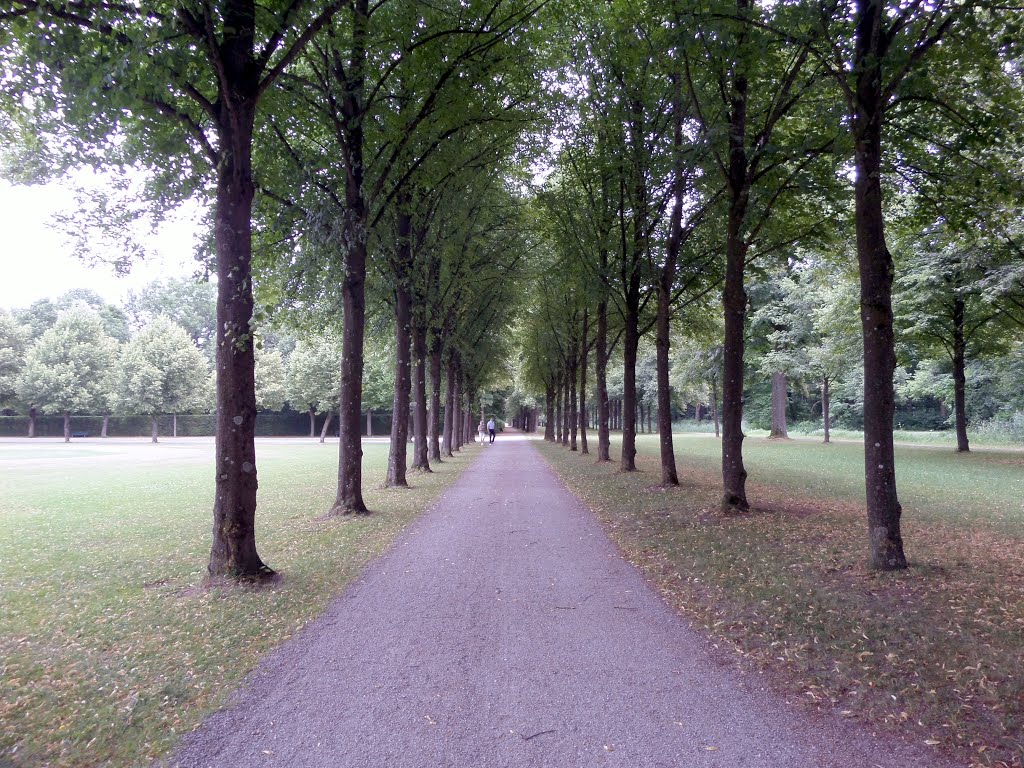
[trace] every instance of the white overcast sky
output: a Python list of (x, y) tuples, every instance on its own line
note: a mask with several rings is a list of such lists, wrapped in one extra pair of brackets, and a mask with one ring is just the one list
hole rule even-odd
[(186, 217), (164, 225), (146, 244), (152, 256), (133, 266), (128, 276), (119, 278), (108, 265), (86, 266), (73, 255), (63, 233), (48, 225), (56, 213), (74, 208), (74, 192), (53, 183), (43, 186), (13, 186), (0, 179), (0, 308), (8, 309), (26, 307), (38, 298), (55, 298), (74, 288), (93, 289), (112, 303), (120, 304), (130, 289), (138, 289), (157, 278), (167, 276), (189, 276), (197, 270), (193, 257), (195, 224)]

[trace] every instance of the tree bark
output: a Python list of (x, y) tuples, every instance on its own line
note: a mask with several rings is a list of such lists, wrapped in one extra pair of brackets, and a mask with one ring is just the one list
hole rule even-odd
[(412, 292), (409, 285), (412, 267), (411, 218), (407, 205), (400, 205), (396, 218), (396, 257), (393, 265), (395, 332), (395, 370), (389, 454), (385, 485), (389, 487), (408, 487), (406, 472), (408, 463), (407, 450), (408, 422), (404, 415), (409, 412), (411, 381), (411, 363), (410, 359), (412, 311)]
[(622, 428), (622, 442), (621, 465), (622, 471), (635, 471), (637, 416), (637, 398), (635, 373), (639, 338), (637, 313), (627, 307), (623, 350), (624, 362), (624, 377), (623, 396), (621, 406)]
[(567, 411), (569, 423), (569, 446), (571, 451), (578, 451), (577, 440), (578, 436), (579, 418), (577, 395), (577, 379), (578, 375), (577, 350), (575, 338), (570, 335), (569, 347), (568, 384), (568, 397), (569, 407)]
[(69, 411), (65, 411), (63, 415), (63, 428), (64, 442), (69, 443), (71, 440), (71, 416)]
[(315, 436), (315, 426), (316, 410), (312, 405), (308, 410), (310, 430), (309, 437), (312, 438)]
[(568, 447), (570, 439), (570, 432), (572, 401), (570, 394), (570, 377), (567, 372), (563, 374), (562, 383), (561, 401), (562, 403), (561, 443), (564, 447)]
[(424, 319), (420, 318), (413, 326), (413, 358), (414, 362), (413, 377), (413, 385), (414, 407), (413, 415), (414, 427), (414, 452), (413, 467), (419, 471), (428, 472), (432, 471), (429, 464), (427, 441), (427, 406), (426, 383), (427, 332)]
[(158, 417), (155, 415), (151, 415), (151, 443), (158, 443)]
[(958, 296), (954, 301), (953, 314), (953, 352), (952, 359), (953, 367), (955, 426), (958, 452), (970, 452), (967, 430), (966, 401), (966, 350), (965, 327), (965, 301)]
[(216, 194), (214, 231), (217, 259), (217, 285), (216, 390), (216, 481), (213, 535), (208, 571), (211, 577), (261, 579), (275, 575), (258, 556), (255, 540), (255, 515), (258, 484), (255, 451), (256, 400), (254, 347), (251, 328), (253, 305), (251, 270), (251, 221), (254, 192), (251, 150), (258, 82), (252, 68), (251, 31), (254, 19), (243, 14), (237, 18), (225, 17), (224, 27), (234, 29), (231, 56), (225, 57), (225, 68), (232, 70), (226, 80), (232, 84), (231, 94), (221, 93), (219, 134), (222, 144)]
[(440, 342), (435, 339), (430, 348), (429, 359), (430, 393), (427, 428), (428, 458), (433, 461), (441, 462), (441, 449), (438, 429), (441, 419), (441, 387), (442, 365), (442, 351)]
[(555, 412), (555, 442), (559, 444), (563, 443), (563, 404), (562, 397), (563, 389), (561, 380), (556, 379), (555, 387), (556, 389)]
[(350, 61), (341, 102), (342, 111), (345, 118), (344, 135), (347, 150), (345, 200), (340, 246), (344, 255), (345, 274), (342, 285), (343, 323), (341, 379), (339, 414), (339, 466), (337, 495), (330, 514), (369, 514), (362, 496), (361, 404), (364, 360), (366, 262), (367, 258), (367, 208), (364, 189), (364, 137), (362, 96), (365, 82), (366, 42), (369, 31), (369, 13), (368, 0), (354, 0), (352, 7), (353, 22)]
[(785, 373), (777, 371), (772, 374), (771, 384), (772, 388), (770, 438), (777, 438), (788, 439), (787, 412), (788, 403), (787, 386), (787, 381)]
[(555, 442), (556, 438), (555, 430), (556, 422), (556, 402), (555, 387), (553, 383), (549, 382), (546, 386), (545, 395), (545, 429), (544, 440), (551, 442)]
[(110, 415), (108, 414), (104, 414), (101, 429), (100, 438), (107, 438), (108, 434), (108, 431)]
[[(728, 181), (729, 203), (727, 219), (726, 272), (723, 293), (724, 323), (725, 328), (723, 361), (724, 365), (722, 418), (723, 480), (722, 510), (726, 513), (749, 511), (745, 483), (747, 477), (742, 456), (742, 432), (743, 398), (744, 327), (747, 299), (744, 284), (745, 261), (748, 248), (743, 229), (749, 199), (748, 166), (746, 148), (748, 80), (740, 67), (735, 74), (731, 96)], [(745, 19), (750, 10), (750, 0), (737, 0), (737, 14)], [(746, 36), (741, 32), (741, 44)]]
[(907, 568), (900, 528), (901, 509), (896, 492), (893, 428), (895, 402), (894, 373), (896, 364), (892, 304), (893, 260), (885, 242), (882, 188), (882, 126), (885, 112), (882, 65), (888, 43), (882, 31), (885, 23), (882, 5), (873, 0), (857, 0), (854, 63), (853, 70), (856, 74), (855, 112), (852, 120), (856, 167), (855, 188), (856, 240), (861, 289), (861, 315), (864, 344), (864, 383), (865, 474), (870, 548), (870, 567), (876, 570), (893, 570)]
[(333, 409), (326, 412), (324, 423), (321, 430), (319, 442), (324, 443), (329, 430), (330, 425), (333, 419)]
[(579, 355), (580, 380), (579, 387), (579, 423), (580, 451), (581, 455), (589, 454), (587, 437), (588, 415), (586, 387), (588, 360), (589, 313), (585, 308), (583, 316), (582, 336)]
[(821, 383), (822, 409), (823, 415), (824, 443), (830, 443), (830, 393), (829, 380), (827, 376), (823, 376)]
[(34, 406), (29, 409), (28, 427), (27, 438), (35, 438), (36, 428), (37, 410)]
[(720, 418), (718, 404), (718, 386), (717, 377), (712, 377), (711, 396), (712, 400), (711, 405), (714, 424), (714, 433), (716, 438), (721, 437), (720, 424)]
[(453, 449), (454, 445), (454, 423), (453, 413), (455, 401), (455, 368), (450, 357), (445, 371), (446, 377), (446, 390), (442, 444), (442, 450), (447, 457), (454, 457)]

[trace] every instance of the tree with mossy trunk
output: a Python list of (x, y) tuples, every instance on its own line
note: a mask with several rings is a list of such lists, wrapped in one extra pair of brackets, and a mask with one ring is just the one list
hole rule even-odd
[(201, 408), (206, 401), (206, 387), (209, 376), (209, 367), (205, 358), (182, 327), (165, 317), (157, 317), (130, 340), (121, 351), (114, 376), (112, 403), (114, 413), (141, 414), (151, 417), (151, 440), (158, 443), (158, 419), (160, 415), (187, 412)]
[(7, 74), (4, 87), (24, 96), (17, 100), (40, 133), (76, 132), (74, 162), (140, 164), (154, 169), (165, 193), (187, 194), (211, 182), (214, 189), (214, 233), (218, 295), (216, 354), (217, 384), (216, 466), (213, 538), (208, 569), (210, 575), (260, 579), (274, 575), (257, 553), (255, 538), (256, 491), (254, 351), (250, 326), (253, 315), (252, 280), (252, 214), (254, 193), (253, 143), (261, 103), (307, 44), (348, 2), (295, 2), (281, 8), (264, 9), (253, 0), (135, 6), (11, 0), (0, 13), (0, 47), (4, 49)]
[(31, 403), (45, 414), (61, 414), (64, 418), (64, 441), (71, 441), (71, 416), (75, 413), (87, 413), (100, 409), (105, 396), (109, 372), (114, 368), (118, 342), (106, 335), (102, 318), (83, 304), (62, 312), (53, 327), (43, 333), (26, 354), (24, 367), (17, 380), (16, 387), (19, 399)]

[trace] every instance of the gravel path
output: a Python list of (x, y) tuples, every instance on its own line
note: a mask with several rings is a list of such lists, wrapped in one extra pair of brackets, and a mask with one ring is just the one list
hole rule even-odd
[(808, 768), (812, 766), (934, 768), (944, 764), (934, 755), (874, 738), (846, 722), (799, 713), (711, 658), (700, 635), (667, 608), (633, 568), (622, 559), (589, 512), (559, 481), (526, 439), (501, 435), (438, 502), (319, 619), (262, 664), (225, 710), (208, 719), (170, 760), (170, 765), (185, 767), (376, 768), (563, 768), (605, 766), (628, 768), (686, 768), (693, 766)]

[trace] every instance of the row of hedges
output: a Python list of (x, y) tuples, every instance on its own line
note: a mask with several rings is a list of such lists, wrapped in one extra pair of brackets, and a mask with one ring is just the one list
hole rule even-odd
[[(309, 418), (307, 413), (300, 413), (287, 409), (280, 412), (262, 412), (257, 415), (256, 432), (257, 436), (309, 436)], [(151, 419), (147, 416), (110, 416), (108, 424), (107, 437), (148, 437), (151, 433)], [(201, 436), (212, 436), (215, 431), (215, 414), (181, 414), (176, 417), (176, 431), (178, 437)], [(27, 435), (29, 420), (27, 416), (0, 416), (0, 437), (23, 437)], [(46, 415), (36, 417), (36, 437), (63, 437), (63, 416)], [(70, 419), (72, 432), (86, 432), (91, 436), (98, 436), (102, 433), (103, 416), (74, 416)], [(386, 435), (390, 433), (391, 421), (390, 413), (373, 413), (372, 418), (373, 435)], [(158, 416), (158, 428), (160, 436), (171, 436), (174, 432), (175, 417), (169, 415)], [(337, 416), (332, 419), (330, 435), (337, 436)], [(324, 416), (317, 416), (316, 429), (318, 434), (323, 424)], [(362, 421), (365, 435), (365, 416)]]

